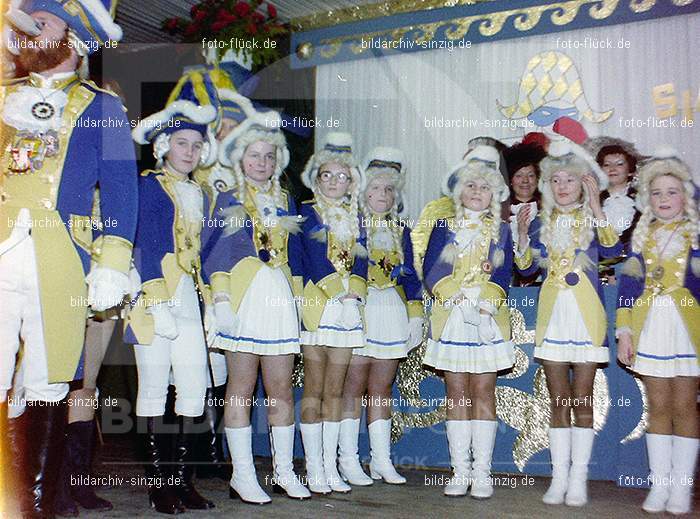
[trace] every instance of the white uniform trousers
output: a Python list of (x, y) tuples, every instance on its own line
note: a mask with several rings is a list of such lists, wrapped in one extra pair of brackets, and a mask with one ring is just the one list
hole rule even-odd
[(182, 275), (171, 304), (170, 309), (177, 323), (179, 334), (173, 341), (155, 334), (151, 345), (135, 344), (134, 349), (138, 375), (138, 386), (136, 414), (144, 417), (164, 415), (169, 382), (172, 368), (172, 381), (176, 389), (175, 413), (180, 416), (195, 417), (202, 415), (206, 390), (208, 381), (207, 354), (198, 301), (193, 281), (188, 275)]
[[(0, 402), (6, 401), (8, 392), (13, 386), (16, 362), (21, 340), (23, 344), (21, 379), (23, 388), (17, 388), (13, 398), (25, 398), (29, 401), (39, 401), (56, 402), (66, 397), (69, 387), (67, 383), (49, 383), (45, 341), (44, 337), (35, 247), (31, 235), (27, 235), (0, 256), (0, 299), (2, 306), (0, 313)], [(22, 402), (12, 402), (13, 407), (23, 407)], [(56, 275), (61, 275), (57, 269)], [(12, 235), (8, 240), (13, 240)]]

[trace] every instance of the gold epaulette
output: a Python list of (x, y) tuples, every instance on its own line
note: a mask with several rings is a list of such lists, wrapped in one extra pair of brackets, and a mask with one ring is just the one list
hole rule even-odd
[(411, 232), (411, 237), (414, 255), (414, 268), (421, 276), (423, 259), (425, 255), (430, 235), (438, 220), (452, 218), (455, 216), (455, 209), (453, 200), (450, 197), (444, 196), (428, 203), (423, 209), (415, 226)]

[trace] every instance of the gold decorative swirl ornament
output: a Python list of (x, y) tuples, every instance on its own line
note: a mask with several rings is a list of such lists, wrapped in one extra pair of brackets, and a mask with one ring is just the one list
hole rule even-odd
[[(359, 55), (369, 49), (360, 42), (377, 38), (397, 41), (397, 32), (414, 46), (422, 46), (435, 39), (435, 35), (444, 28), (445, 37), (451, 40), (457, 40), (465, 37), (473, 23), (479, 23), (479, 31), (481, 35), (489, 37), (494, 36), (501, 32), (508, 19), (513, 18), (513, 25), (517, 30), (524, 32), (536, 28), (545, 12), (551, 12), (550, 17), (551, 22), (559, 26), (567, 25), (574, 20), (583, 6), (592, 4), (589, 13), (595, 20), (601, 20), (610, 16), (619, 4), (619, 0), (572, 0), (541, 5), (481, 14), (391, 29), (369, 33), (348, 35), (336, 38), (323, 39), (319, 43), (323, 48), (321, 55), (328, 60), (339, 53), (344, 43), (350, 43), (354, 54)], [(648, 1), (631, 0), (630, 9), (634, 12), (644, 12), (653, 6), (656, 0)], [(675, 5), (687, 5), (691, 0), (674, 0)], [(464, 3), (477, 3), (473, 2), (453, 2), (449, 5), (441, 5), (442, 8)], [(404, 11), (391, 10), (386, 12), (385, 16), (397, 14)], [(345, 23), (358, 20), (353, 18), (339, 23)], [(311, 27), (304, 27), (305, 31)]]

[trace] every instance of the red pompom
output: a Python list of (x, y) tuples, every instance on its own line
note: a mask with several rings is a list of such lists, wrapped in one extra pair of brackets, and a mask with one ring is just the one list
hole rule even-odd
[(538, 132), (530, 132), (524, 136), (522, 140), (522, 144), (529, 145), (533, 144), (538, 146), (546, 150), (549, 143), (549, 139), (544, 133)]
[(581, 124), (577, 121), (568, 117), (560, 117), (553, 125), (553, 131), (567, 138), (577, 144), (582, 145), (588, 138), (587, 132)]

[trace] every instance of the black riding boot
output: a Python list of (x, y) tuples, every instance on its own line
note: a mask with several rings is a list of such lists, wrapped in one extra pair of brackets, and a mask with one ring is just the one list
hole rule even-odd
[(171, 480), (171, 473), (168, 467), (170, 436), (156, 430), (156, 417), (147, 417), (146, 422), (147, 432), (145, 436), (146, 474), (148, 481), (150, 506), (157, 511), (166, 514), (176, 514), (186, 511), (177, 495)]
[(63, 456), (64, 436), (67, 417), (67, 404), (64, 400), (60, 402), (51, 402), (35, 401), (28, 404), (25, 411), (27, 428), (25, 434), (30, 435), (31, 441), (23, 443), (27, 448), (23, 449), (22, 456), (26, 478), (24, 492), (26, 498), (22, 512), (24, 519), (49, 519), (55, 517), (54, 510), (54, 503), (56, 492), (59, 482), (59, 474)]
[(188, 417), (178, 417), (178, 431), (175, 444), (174, 469), (174, 477), (177, 478), (176, 489), (177, 494), (185, 508), (195, 510), (204, 510), (214, 508), (214, 504), (199, 494), (195, 488), (193, 482), (193, 476), (194, 468), (191, 461), (191, 445), (196, 437), (192, 432), (193, 419)]
[(223, 448), (224, 435), (219, 432), (219, 428), (223, 419), (223, 403), (225, 396), (226, 385), (207, 389), (203, 416), (197, 425), (197, 429), (203, 431), (195, 436), (193, 449), (196, 462), (196, 474), (198, 479), (220, 478), (225, 481), (229, 481), (231, 477), (231, 466), (226, 464)]
[(71, 474), (75, 483), (71, 485), (71, 496), (84, 510), (107, 511), (113, 508), (110, 502), (97, 496), (90, 482), (92, 458), (95, 441), (95, 419), (88, 421), (75, 422), (68, 425), (67, 444), (68, 457), (67, 461), (72, 467)]

